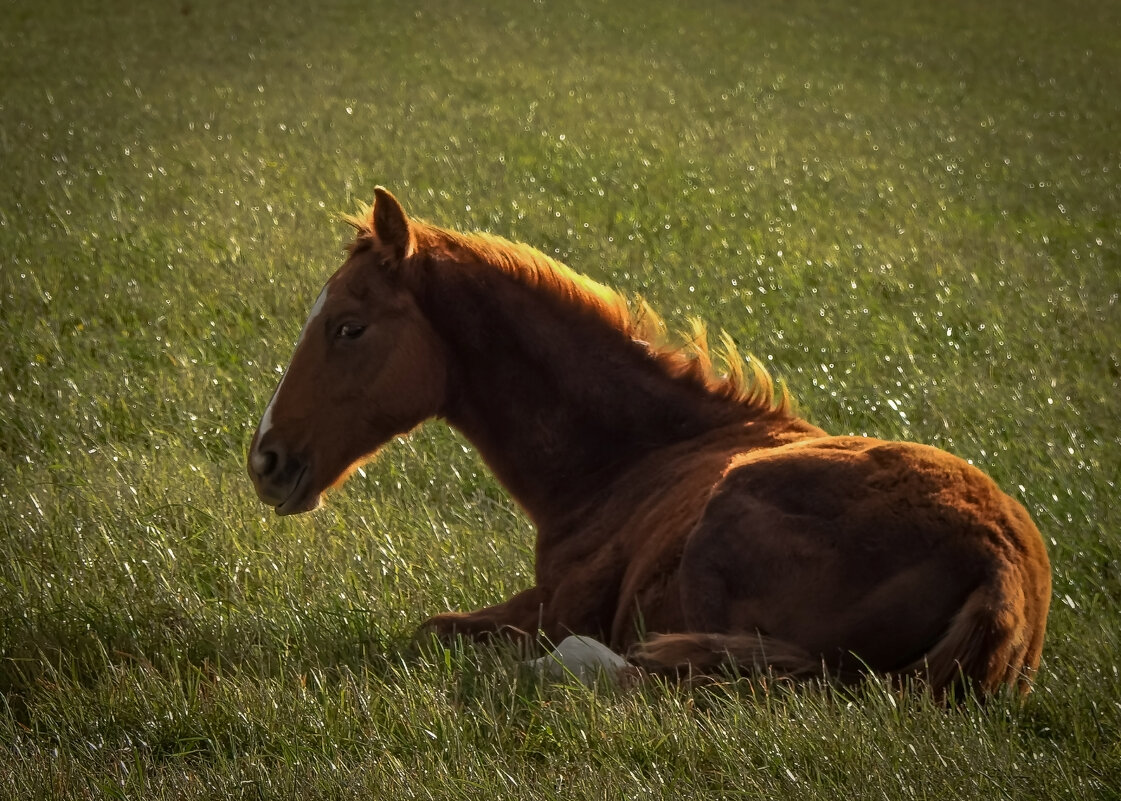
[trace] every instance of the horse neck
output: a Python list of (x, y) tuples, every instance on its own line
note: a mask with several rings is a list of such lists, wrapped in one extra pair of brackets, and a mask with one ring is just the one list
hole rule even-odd
[(643, 346), (595, 312), (537, 292), (510, 276), (487, 270), (448, 270), (446, 264), (431, 264), (417, 292), (418, 303), (447, 346), (449, 358), (448, 398), (442, 415), (471, 441), (497, 476), (539, 525), (586, 503), (626, 469), (656, 450), (724, 426), (749, 422), (743, 405), (705, 393), (698, 387), (667, 375)]

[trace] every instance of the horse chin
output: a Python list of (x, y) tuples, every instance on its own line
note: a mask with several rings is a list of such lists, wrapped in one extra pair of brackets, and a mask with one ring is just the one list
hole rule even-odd
[(309, 494), (302, 498), (291, 498), (275, 507), (275, 513), (280, 516), (284, 516), (307, 513), (317, 509), (323, 504), (323, 498), (322, 494)]
[(312, 484), (317, 483), (314, 475), (315, 471), (310, 467), (306, 467), (296, 481), (287, 499), (274, 506), (276, 514), (283, 516), (312, 512), (323, 505), (325, 493), (342, 485), (359, 467), (373, 456), (372, 453), (351, 463), (341, 470), (334, 479), (323, 482), (321, 476), (318, 483), (320, 489), (315, 490)]
[(322, 492), (317, 492), (312, 489), (310, 472), (306, 468), (298, 479), (292, 491), (286, 499), (274, 507), (277, 515), (283, 516), (306, 513), (319, 508), (322, 504), (323, 496)]

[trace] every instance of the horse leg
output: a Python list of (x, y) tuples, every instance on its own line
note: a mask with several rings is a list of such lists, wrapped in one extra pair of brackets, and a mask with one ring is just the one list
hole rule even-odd
[(449, 612), (433, 616), (423, 623), (420, 629), (421, 633), (430, 632), (444, 640), (452, 640), (458, 635), (473, 639), (484, 639), (497, 635), (504, 636), (517, 641), (527, 641), (533, 639), (539, 630), (546, 627), (547, 622), (544, 618), (547, 598), (545, 592), (536, 586), (521, 592), (504, 602), (471, 612)]
[(741, 499), (734, 517), (723, 513), (719, 503), (711, 504), (687, 539), (685, 550), (675, 570), (684, 630), (652, 634), (647, 640), (633, 645), (627, 652), (628, 659), (651, 673), (705, 675), (733, 665), (747, 670), (770, 671), (786, 676), (822, 675), (822, 659), (797, 643), (761, 634), (766, 627), (767, 587), (763, 576), (770, 571), (763, 554), (751, 551), (752, 537), (743, 535), (744, 522), (773, 511), (765, 508), (743, 509)]
[[(763, 634), (764, 619), (753, 615), (744, 608), (758, 600), (749, 596), (751, 584), (747, 569), (743, 572), (745, 581), (737, 587), (725, 586), (717, 574), (708, 573), (694, 565), (683, 565), (679, 572), (681, 608), (685, 622), (685, 630), (651, 634), (646, 640), (633, 644), (626, 654), (629, 661), (651, 673), (693, 677), (711, 675), (729, 667), (760, 673), (772, 672), (780, 676), (808, 678), (823, 675), (823, 659), (796, 642)], [(836, 672), (838, 678), (849, 678)]]

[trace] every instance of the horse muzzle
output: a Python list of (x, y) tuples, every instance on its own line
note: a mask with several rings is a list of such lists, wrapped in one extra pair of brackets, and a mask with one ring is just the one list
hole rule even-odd
[(262, 502), (273, 507), (278, 515), (296, 514), (314, 510), (320, 505), (321, 494), (312, 490), (312, 472), (310, 461), (298, 455), (286, 453), (277, 443), (263, 448), (263, 442), (255, 442), (250, 451), (247, 467), (258, 496)]

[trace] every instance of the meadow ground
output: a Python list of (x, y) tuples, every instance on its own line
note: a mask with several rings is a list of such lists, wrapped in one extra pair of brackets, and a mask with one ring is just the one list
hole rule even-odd
[[(0, 797), (722, 798), (1118, 798), (1121, 793), (1121, 435), (1121, 6), (1112, 0), (822, 4), (805, 0), (707, 4), (568, 2), (259, 3), (12, 0), (0, 14)], [(493, 602), (530, 583), (533, 532), (463, 439), (437, 423), (393, 444), (314, 516), (279, 520), (257, 502), (241, 466), (248, 439), (320, 284), (339, 262), (348, 231), (336, 216), (370, 200), (376, 183), (388, 185), (414, 214), (454, 228), (487, 230), (534, 244), (599, 280), (644, 297), (678, 327), (695, 314), (731, 335), (786, 382), (807, 418), (831, 431), (923, 440), (973, 460), (1030, 509), (1046, 539), (1054, 566), (1054, 601), (1038, 689), (1028, 699), (946, 710), (871, 683), (852, 693), (739, 680), (695, 690), (653, 684), (633, 693), (544, 684), (521, 673), (503, 649), (416, 647), (412, 631), (428, 614)]]

